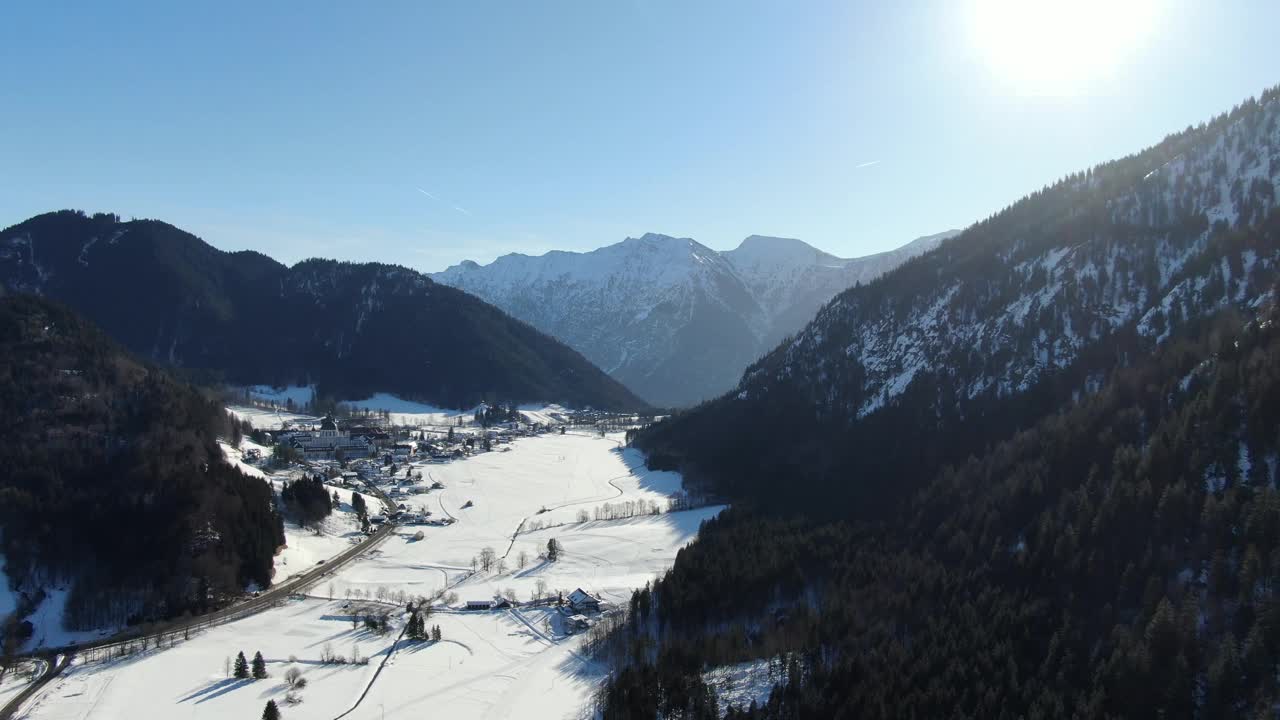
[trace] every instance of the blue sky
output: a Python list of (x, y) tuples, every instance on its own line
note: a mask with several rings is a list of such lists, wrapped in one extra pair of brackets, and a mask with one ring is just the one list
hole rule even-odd
[[(12, 0), (0, 13), (0, 226), (63, 207), (164, 219), (226, 249), (255, 248), (290, 263), (309, 256), (388, 261), (434, 271), (466, 258), (487, 261), (502, 253), (593, 248), (650, 231), (691, 237), (725, 250), (752, 233), (797, 237), (845, 257), (881, 251), (924, 234), (966, 225), (1069, 172), (1138, 150), (1189, 124), (1207, 119), (1280, 80), (1280, 2), (1144, 0), (1140, 13), (1121, 22), (1105, 2), (1077, 24), (1024, 18), (1010, 25), (983, 0), (933, 2), (619, 1), (292, 3), (73, 3)], [(1087, 72), (1061, 60), (1076, 52)]]

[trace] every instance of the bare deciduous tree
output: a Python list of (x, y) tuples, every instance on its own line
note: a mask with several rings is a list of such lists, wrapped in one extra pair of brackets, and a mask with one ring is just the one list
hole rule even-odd
[(497, 558), (496, 551), (491, 547), (485, 547), (481, 552), (479, 558), (479, 562), (481, 569), (485, 572), (489, 572), (494, 569)]

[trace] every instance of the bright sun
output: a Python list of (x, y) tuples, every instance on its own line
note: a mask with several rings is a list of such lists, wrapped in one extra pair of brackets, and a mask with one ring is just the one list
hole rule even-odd
[(1073, 94), (1088, 88), (1126, 62), (1141, 45), (1157, 20), (1160, 0), (974, 0), (970, 35), (977, 49), (995, 75), (1021, 92), (1032, 94)]

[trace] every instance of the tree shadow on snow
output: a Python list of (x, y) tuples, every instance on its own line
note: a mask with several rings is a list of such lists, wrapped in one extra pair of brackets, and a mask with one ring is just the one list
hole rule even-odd
[(196, 704), (200, 704), (224, 695), (238, 688), (253, 682), (249, 679), (224, 678), (213, 682), (201, 689), (195, 691), (180, 699), (180, 703), (192, 701)]
[(682, 489), (683, 485), (681, 476), (678, 472), (652, 470), (646, 467), (643, 454), (637, 449), (619, 447), (610, 451), (618, 456), (629, 471), (636, 479), (639, 489), (667, 495), (672, 494)]

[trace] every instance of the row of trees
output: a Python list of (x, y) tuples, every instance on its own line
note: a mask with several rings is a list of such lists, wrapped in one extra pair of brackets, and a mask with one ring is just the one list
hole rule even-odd
[(229, 658), (225, 664), (229, 676), (238, 679), (250, 679), (259, 680), (268, 678), (265, 660), (260, 652), (256, 652), (251, 663), (247, 661), (243, 651), (239, 651), (233, 664)]
[(428, 614), (424, 612), (415, 612), (411, 614), (406, 630), (407, 636), (411, 639), (421, 641), (432, 641), (437, 642), (442, 639), (442, 634), (439, 626), (435, 625), (428, 628), (426, 625), (426, 618)]

